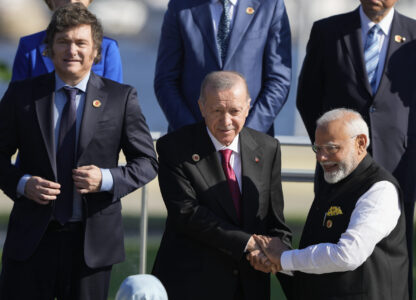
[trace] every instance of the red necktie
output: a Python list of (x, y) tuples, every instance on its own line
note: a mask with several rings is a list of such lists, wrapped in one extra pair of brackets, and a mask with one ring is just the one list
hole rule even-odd
[(230, 164), (230, 158), (233, 150), (227, 149), (224, 150), (220, 150), (221, 155), (222, 159), (222, 166), (227, 179), (228, 184), (236, 211), (238, 218), (241, 219), (241, 195), (239, 187), (234, 170), (233, 169)]

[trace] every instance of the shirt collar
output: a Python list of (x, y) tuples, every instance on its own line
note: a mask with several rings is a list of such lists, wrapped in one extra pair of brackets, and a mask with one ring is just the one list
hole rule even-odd
[(230, 145), (226, 146), (220, 143), (212, 134), (208, 128), (209, 127), (206, 127), (208, 134), (217, 152), (221, 150), (228, 149), (229, 149), (236, 153), (239, 153), (239, 134), (235, 137), (233, 141)]
[[(235, 6), (237, 5), (238, 0), (229, 0), (232, 5)], [(215, 4), (216, 3), (220, 3), (220, 0), (211, 0), (211, 3)]]
[[(392, 8), (389, 12), (378, 24), (383, 32), (386, 37), (389, 33), (390, 28), (393, 20), (394, 14), (394, 8)], [(361, 5), (359, 10), (361, 23), (361, 25), (364, 33), (367, 34), (367, 33), (376, 23), (370, 20), (364, 12)]]
[[(87, 88), (87, 86), (90, 76), (90, 72), (88, 72), (88, 73), (78, 84), (73, 87), (75, 87), (85, 93)], [(55, 71), (55, 91), (57, 91), (61, 89), (65, 86), (70, 86), (64, 82), (58, 75)]]

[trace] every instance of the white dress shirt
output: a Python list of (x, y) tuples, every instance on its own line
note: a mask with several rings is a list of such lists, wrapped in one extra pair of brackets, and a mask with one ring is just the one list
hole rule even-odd
[[(376, 88), (378, 88), (383, 72), (389, 42), (390, 38), (390, 33), (391, 25), (393, 20), (394, 12), (394, 7), (389, 12), (378, 24), (380, 26), (381, 30), (378, 31), (379, 39), (379, 60), (377, 69), (376, 74)], [(365, 14), (361, 5), (359, 10), (361, 23), (362, 41), (363, 49), (365, 46), (368, 32), (376, 23), (372, 22)]]
[(225, 146), (220, 143), (212, 134), (208, 128), (207, 127), (207, 131), (210, 138), (217, 152), (217, 154), (221, 162), (221, 155), (218, 151), (226, 149), (228, 149), (232, 150), (232, 153), (230, 159), (230, 164), (236, 176), (237, 181), (239, 186), (240, 192), (242, 192), (242, 186), (241, 163), (241, 159), (240, 150), (239, 139), (239, 135), (236, 136), (233, 141), (229, 146)]
[(364, 263), (372, 253), (377, 243), (390, 234), (397, 224), (399, 217), (401, 213), (397, 190), (393, 184), (387, 181), (381, 181), (376, 183), (364, 194), (359, 198), (353, 211), (350, 220), (347, 230), (341, 236), (337, 244), (327, 243), (312, 245), (304, 249), (291, 250), (283, 252), (281, 258), (282, 269), (286, 271), (298, 271), (317, 274), (348, 271), (354, 270)]
[[(223, 6), (221, 2), (218, 0), (211, 0), (210, 8), (211, 12), (212, 19), (215, 37), (217, 35), (218, 27), (223, 10)], [(229, 0), (231, 4), (230, 12), (231, 16), (231, 27), (232, 29), (234, 18), (234, 12), (237, 5), (238, 0)]]

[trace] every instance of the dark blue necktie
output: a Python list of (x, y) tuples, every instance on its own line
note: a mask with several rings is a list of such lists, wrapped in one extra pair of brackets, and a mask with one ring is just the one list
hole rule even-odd
[(379, 25), (375, 24), (368, 32), (366, 42), (364, 50), (364, 56), (365, 62), (368, 78), (372, 91), (373, 95), (374, 95), (377, 89), (377, 71), (379, 60), (379, 37), (378, 32), (380, 29)]
[(72, 170), (75, 165), (75, 152), (76, 130), (76, 97), (78, 89), (65, 86), (64, 89), (67, 95), (67, 101), (62, 111), (59, 132), (57, 151), (57, 169), (58, 181), (61, 186), (61, 192), (58, 196), (55, 205), (55, 219), (62, 224), (66, 223), (72, 215), (73, 197), (73, 187)]
[(217, 36), (217, 43), (218, 51), (220, 55), (222, 62), (224, 63), (227, 52), (230, 37), (231, 27), (231, 4), (229, 0), (218, 0), (222, 3), (223, 7), (223, 10), (218, 27)]

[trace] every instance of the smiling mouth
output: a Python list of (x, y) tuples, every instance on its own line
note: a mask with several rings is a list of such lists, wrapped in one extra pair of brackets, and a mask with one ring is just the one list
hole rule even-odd
[(330, 163), (326, 162), (328, 163), (321, 163), (321, 165), (325, 172), (333, 172), (337, 170), (338, 170), (338, 164), (336, 163)]

